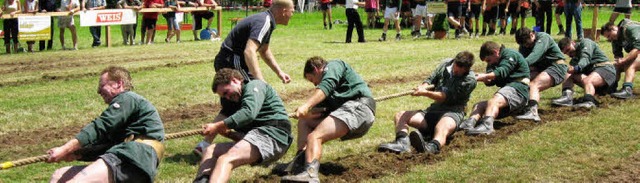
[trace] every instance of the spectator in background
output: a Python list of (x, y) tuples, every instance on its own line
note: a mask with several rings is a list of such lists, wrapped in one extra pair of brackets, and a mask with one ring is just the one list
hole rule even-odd
[[(329, 29), (332, 29), (332, 11), (331, 4), (332, 0), (319, 0), (320, 2), (320, 9), (322, 12), (323, 17), (323, 21), (324, 29), (327, 29), (327, 18), (329, 22)], [(347, 4), (346, 7), (346, 8), (350, 8)], [(350, 14), (347, 14), (347, 18), (349, 18), (348, 15)], [(357, 9), (357, 8), (358, 7), (354, 8)], [(350, 2), (345, 2), (348, 3)]]
[(581, 40), (584, 36), (583, 33), (581, 16), (582, 8), (582, 0), (563, 0), (565, 4), (564, 8), (565, 12), (567, 29), (565, 33), (565, 37), (567, 37), (571, 38), (572, 30), (571, 32), (572, 24), (573, 19), (575, 19), (577, 38)]
[(78, 49), (77, 44), (77, 34), (74, 19), (74, 13), (80, 10), (80, 4), (78, 0), (61, 0), (60, 3), (60, 7), (58, 11), (61, 12), (67, 11), (69, 12), (69, 16), (60, 16), (58, 20), (58, 26), (60, 29), (60, 42), (63, 50), (67, 50), (67, 49), (64, 44), (65, 40), (64, 36), (65, 28), (68, 28), (70, 31), (72, 36), (73, 48), (70, 48), (70, 50), (76, 50)]
[(166, 20), (168, 29), (167, 32), (167, 37), (165, 38), (165, 42), (169, 43), (171, 39), (175, 34), (176, 38), (176, 42), (179, 43), (180, 41), (180, 24), (177, 22), (176, 17), (176, 11), (180, 11), (180, 6), (177, 2), (176, 0), (166, 0), (165, 2), (165, 6), (166, 8), (170, 8), (174, 11), (164, 13), (163, 16)]
[(616, 0), (616, 5), (611, 16), (609, 20), (610, 23), (614, 23), (619, 15), (619, 14), (623, 13), (626, 19), (630, 19), (631, 15), (632, 4), (631, 0)]
[[(46, 44), (46, 48), (47, 50), (51, 50), (53, 45), (54, 25), (54, 18), (52, 15), (50, 18), (50, 39), (47, 41), (43, 40), (39, 41), (39, 50), (42, 51), (45, 49), (45, 42)], [(39, 3), (38, 8), (41, 13), (51, 12), (55, 12), (57, 8), (56, 7), (56, 0), (38, 0)]]
[[(547, 34), (551, 34), (552, 14), (552, 1), (550, 0), (536, 0), (532, 1), (536, 4), (537, 10), (537, 14), (539, 21), (536, 25), (540, 27), (540, 30), (546, 32)], [(546, 23), (545, 25), (545, 21), (546, 19)]]
[(499, 26), (500, 24), (500, 30), (499, 34), (505, 35), (506, 33), (507, 15), (508, 8), (507, 6), (507, 2), (510, 0), (498, 0), (499, 3), (497, 7), (497, 16), (500, 20)]
[(421, 30), (423, 18), (426, 18), (427, 14), (426, 0), (415, 0), (414, 3), (415, 1), (416, 6), (413, 12), (413, 27), (412, 36), (415, 38), (419, 38), (421, 35)]
[[(8, 54), (12, 52), (11, 45), (11, 41), (13, 41), (13, 52), (16, 53), (18, 52), (19, 43), (18, 40), (18, 18), (11, 18), (9, 19), (4, 19), (3, 21), (4, 43), (6, 50)], [(19, 0), (5, 0), (2, 8), (2, 12), (0, 12), (1, 17), (4, 13), (9, 14), (13, 17), (16, 13), (20, 13), (21, 9), (21, 5)]]
[(523, 28), (526, 27), (526, 20), (527, 10), (529, 9), (530, 5), (528, 0), (510, 0), (509, 4), (508, 2), (508, 6), (509, 8), (508, 13), (512, 19), (512, 27), (510, 31), (510, 35), (514, 35), (517, 29), (518, 19), (519, 18), (521, 18), (520, 23), (521, 23), (521, 27), (519, 28)]
[(375, 28), (377, 21), (376, 17), (379, 13), (379, 0), (365, 0), (365, 11), (367, 14), (367, 23), (369, 28)]
[(400, 40), (401, 36), (400, 32), (401, 32), (399, 21), (399, 12), (401, 4), (401, 0), (387, 0), (387, 4), (385, 8), (384, 18), (385, 18), (383, 29), (383, 32), (379, 41), (386, 41), (387, 33), (386, 35), (390, 22), (390, 21), (394, 21), (395, 26), (397, 34), (396, 35), (396, 40)]
[[(24, 13), (31, 13), (35, 14), (38, 10), (38, 0), (25, 0), (25, 4), (23, 9)], [(27, 41), (28, 48), (28, 52), (33, 52), (33, 44), (36, 42), (34, 41)]]
[[(142, 39), (144, 44), (151, 44), (153, 41), (153, 37), (155, 33), (156, 25), (158, 14), (157, 12), (146, 12), (141, 14), (143, 14), (143, 15), (142, 29), (146, 29), (146, 34), (145, 36), (143, 32)], [(161, 8), (165, 5), (164, 4), (163, 0), (144, 0), (143, 7), (146, 8)], [(146, 40), (145, 41), (145, 37), (146, 35)]]
[(469, 32), (470, 37), (473, 37), (472, 34), (475, 31), (474, 37), (478, 37), (478, 36), (480, 29), (479, 23), (480, 21), (480, 15), (481, 13), (483, 0), (469, 0), (468, 3), (469, 3), (467, 7), (467, 15), (466, 17), (468, 21), (469, 19)]
[(561, 17), (559, 17), (563, 14), (564, 10), (564, 1), (562, 0), (555, 0), (555, 1), (557, 4), (555, 10), (555, 17), (557, 25), (558, 25), (559, 31), (557, 35), (564, 35), (565, 33), (565, 32), (564, 28), (562, 24)]
[[(482, 11), (484, 12), (483, 15), (483, 24), (484, 22), (482, 34), (483, 36), (490, 35), (494, 35), (495, 33), (496, 27), (496, 23), (498, 12), (498, 0), (483, 0)], [(489, 26), (488, 34), (485, 30), (485, 26)]]
[(467, 2), (467, 0), (447, 0), (447, 21), (449, 21), (449, 24), (453, 26), (456, 30), (455, 34), (456, 38), (460, 38), (460, 34), (465, 33), (463, 34), (468, 34), (469, 32), (464, 27), (464, 17), (462, 17), (462, 4), (463, 4)]
[[(204, 11), (198, 11), (192, 12), (193, 18), (193, 32), (194, 40), (200, 40), (200, 38), (198, 38), (198, 33), (197, 35), (198, 30), (202, 29), (202, 19), (206, 19), (207, 23), (206, 30), (209, 31), (212, 22), (214, 17), (214, 13), (208, 10)], [(214, 8), (218, 5), (217, 4), (216, 2), (212, 0), (197, 0), (197, 6), (203, 7)]]
[(357, 10), (358, 6), (364, 6), (364, 2), (358, 2), (358, 0), (346, 0), (346, 2), (345, 7), (346, 7), (345, 11), (347, 18), (348, 25), (347, 30), (346, 39), (346, 43), (351, 43), (352, 34), (354, 26), (356, 28), (358, 36), (358, 42), (362, 43), (365, 42), (365, 38), (363, 29), (363, 25), (360, 18), (359, 14)]
[(268, 8), (271, 7), (272, 3), (272, 0), (264, 0), (263, 2), (263, 6), (264, 8)]
[[(106, 5), (106, 1), (104, 0), (83, 0), (82, 10), (84, 11), (89, 10), (98, 10), (105, 9)], [(91, 26), (89, 29), (93, 39), (92, 47), (96, 47), (101, 45), (101, 40), (100, 42), (101, 34), (101, 26)]]
[[(137, 20), (136, 23), (132, 24), (121, 25), (121, 30), (123, 37), (124, 43), (126, 46), (128, 42), (130, 46), (135, 44), (135, 32), (137, 25)], [(125, 9), (134, 9), (134, 11), (139, 11), (142, 7), (142, 3), (138, 0), (121, 0), (116, 4), (118, 4), (118, 8)]]

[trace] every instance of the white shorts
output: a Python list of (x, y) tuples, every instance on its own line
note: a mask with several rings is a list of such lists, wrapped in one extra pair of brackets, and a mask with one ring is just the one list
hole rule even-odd
[(399, 19), (399, 15), (400, 14), (396, 15), (397, 10), (397, 6), (396, 8), (386, 8), (384, 14), (384, 18), (387, 19), (393, 20), (397, 20)]
[(415, 16), (419, 16), (426, 17), (427, 13), (427, 9), (426, 5), (416, 5), (416, 9), (415, 7), (413, 14), (414, 18)]

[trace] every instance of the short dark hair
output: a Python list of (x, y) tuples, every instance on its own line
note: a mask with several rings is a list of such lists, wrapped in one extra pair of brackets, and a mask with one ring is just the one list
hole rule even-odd
[(614, 26), (616, 26), (613, 22), (609, 22), (607, 23), (601, 27), (601, 35), (604, 35), (605, 32), (612, 31)]
[(572, 39), (571, 38), (565, 37), (566, 38), (561, 38), (563, 39), (559, 40), (558, 45), (561, 50), (562, 50), (567, 46), (568, 46), (572, 43)]
[(495, 42), (491, 41), (486, 41), (488, 42), (483, 43), (480, 49), (480, 57), (483, 61), (488, 55), (492, 55), (495, 50), (500, 50), (503, 46)]
[(113, 81), (117, 82), (118, 81), (122, 81), (123, 83), (123, 88), (127, 91), (133, 89), (132, 79), (129, 72), (126, 68), (117, 66), (110, 66), (101, 71), (101, 75), (102, 75), (107, 72), (107, 77), (109, 81)]
[(308, 58), (305, 64), (303, 76), (304, 78), (304, 75), (309, 74), (314, 72), (315, 68), (323, 68), (326, 64), (326, 62), (322, 57), (318, 56), (314, 56), (312, 57)]
[(515, 34), (515, 37), (517, 44), (521, 44), (525, 43), (526, 40), (529, 39), (530, 34), (534, 32), (530, 29), (525, 27), (518, 29)]
[(458, 66), (465, 68), (470, 68), (473, 66), (474, 62), (474, 57), (475, 57), (471, 52), (467, 51), (462, 51), (457, 54), (453, 60), (453, 63), (457, 65)]
[(240, 81), (244, 81), (244, 77), (242, 75), (238, 70), (228, 68), (224, 68), (218, 71), (217, 71), (212, 84), (212, 91), (215, 93), (218, 86), (226, 84), (230, 84), (232, 79), (234, 78), (240, 80)]

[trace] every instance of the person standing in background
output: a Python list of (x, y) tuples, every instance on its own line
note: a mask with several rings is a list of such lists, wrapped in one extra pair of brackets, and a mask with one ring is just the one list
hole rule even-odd
[(582, 8), (582, 0), (563, 0), (565, 5), (564, 7), (566, 19), (566, 24), (567, 28), (565, 33), (565, 37), (567, 37), (571, 38), (572, 30), (571, 32), (572, 25), (571, 25), (574, 18), (575, 18), (576, 26), (577, 39), (581, 39), (585, 36), (583, 35), (582, 22), (581, 16)]
[(365, 12), (367, 12), (367, 19), (368, 27), (371, 28), (375, 28), (375, 24), (377, 23), (376, 16), (378, 16), (379, 12), (379, 0), (365, 0)]
[[(106, 5), (106, 1), (104, 0), (83, 0), (82, 3), (82, 9), (83, 11), (90, 10), (98, 10), (105, 9)], [(101, 40), (100, 42), (101, 34), (101, 26), (91, 26), (89, 29), (93, 39), (92, 47), (97, 47), (101, 45)]]
[(362, 42), (360, 43), (366, 42), (364, 36), (363, 25), (360, 18), (359, 14), (357, 11), (358, 6), (364, 6), (364, 2), (358, 2), (358, 0), (346, 0), (346, 9), (345, 11), (347, 18), (348, 23), (346, 39), (346, 43), (351, 43), (352, 34), (354, 26), (355, 26), (358, 36), (358, 42)]
[[(40, 13), (53, 12), (57, 11), (56, 10), (56, 0), (38, 0), (38, 8)], [(54, 21), (54, 17), (50, 17), (50, 39), (47, 41), (43, 40), (39, 41), (39, 50), (42, 51), (45, 49), (45, 41), (46, 43), (46, 49), (51, 51), (53, 44), (54, 27), (53, 29)]]

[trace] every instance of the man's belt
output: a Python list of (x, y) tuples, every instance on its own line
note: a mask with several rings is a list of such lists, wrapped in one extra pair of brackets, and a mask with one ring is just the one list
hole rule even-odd
[(612, 65), (615, 63), (611, 61), (606, 61), (608, 62), (602, 62), (594, 64), (592, 64), (596, 67), (600, 67), (603, 66)]
[(530, 79), (526, 77), (521, 77), (523, 78), (516, 78), (515, 81), (520, 82), (526, 85), (529, 85), (530, 81)]
[(556, 61), (555, 60), (555, 64), (563, 65), (567, 65), (565, 61), (561, 59)]
[(151, 146), (154, 150), (156, 153), (159, 162), (162, 159), (164, 151), (164, 147), (165, 148), (163, 143), (155, 139), (142, 135), (134, 136), (133, 134), (126, 138), (125, 138), (124, 142), (128, 142), (133, 141)]

